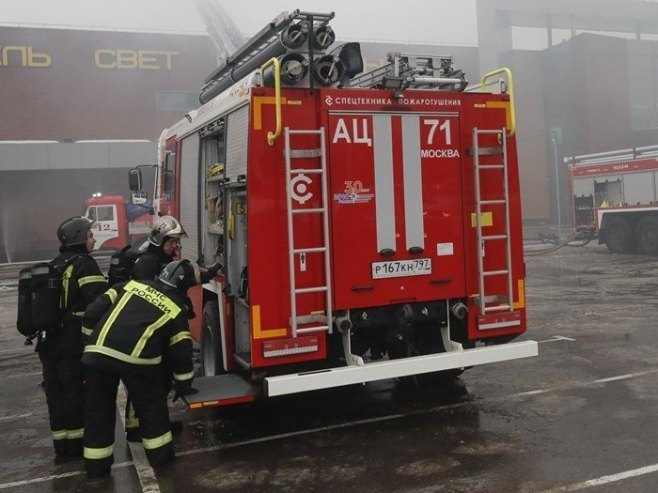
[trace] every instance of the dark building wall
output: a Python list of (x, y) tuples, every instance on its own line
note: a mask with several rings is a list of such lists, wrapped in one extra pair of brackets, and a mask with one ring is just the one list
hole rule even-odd
[(0, 140), (24, 140), (157, 139), (161, 129), (176, 121), (190, 108), (197, 104), (196, 96), (204, 78), (217, 64), (216, 52), (210, 40), (205, 36), (40, 29), (3, 27), (0, 31), (0, 81), (4, 95), (0, 101)]
[(658, 144), (658, 42), (629, 40), (626, 44), (627, 52), (626, 56), (628, 69), (628, 76), (627, 80), (631, 112), (632, 140), (632, 147), (654, 145)]
[(549, 163), (547, 151), (547, 131), (544, 118), (546, 112), (544, 96), (544, 83), (551, 83), (543, 77), (542, 53), (531, 51), (513, 51), (504, 55), (501, 60), (502, 64), (513, 68), (517, 127), (516, 138), (521, 188), (523, 218), (527, 222), (541, 221), (550, 216), (549, 207), (552, 181), (549, 172)]

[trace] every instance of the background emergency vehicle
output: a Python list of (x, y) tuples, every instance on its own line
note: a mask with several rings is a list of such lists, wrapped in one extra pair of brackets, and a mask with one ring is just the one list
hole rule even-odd
[(565, 158), (565, 163), (570, 166), (573, 204), (573, 220), (576, 230), (590, 228), (598, 233), (599, 243), (605, 243), (610, 251), (616, 253), (633, 253), (658, 254), (658, 200), (657, 189), (658, 167), (658, 146), (648, 146)]
[(84, 216), (93, 221), (92, 230), (96, 239), (95, 250), (112, 250), (119, 249), (128, 244), (138, 246), (148, 238), (153, 221), (153, 209), (146, 201), (145, 197), (133, 197), (131, 201), (127, 201), (121, 196), (113, 195), (103, 196), (99, 193), (85, 201), (86, 206)]

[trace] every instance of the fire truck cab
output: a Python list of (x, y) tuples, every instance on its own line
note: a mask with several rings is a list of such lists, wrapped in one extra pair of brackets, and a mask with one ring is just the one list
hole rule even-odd
[(153, 219), (151, 207), (144, 205), (126, 202), (122, 196), (114, 195), (104, 196), (98, 193), (84, 202), (86, 206), (84, 216), (93, 221), (92, 228), (96, 239), (95, 250), (108, 251), (119, 249), (128, 244), (135, 245), (146, 239), (150, 231)]
[(182, 239), (182, 256), (208, 264), (220, 261), (224, 269), (217, 278), (190, 293), (198, 317), (190, 323), (193, 336), (200, 343), (204, 377), (194, 380), (199, 393), (188, 398), (191, 409), (251, 401), (260, 395), (273, 396), (446, 370), (457, 372), (471, 366), (537, 355), (536, 341), (510, 342), (526, 331), (525, 270), (522, 247), (521, 213), (511, 74), (505, 69), (486, 76), (482, 85), (506, 88), (502, 93), (464, 92), (466, 81), (449, 56), (390, 54), (388, 64), (364, 75), (358, 44), (350, 43), (328, 53), (334, 37), (328, 23), (334, 14), (282, 13), (211, 75), (201, 96), (202, 106), (162, 133), (155, 206), (162, 213), (179, 217), (189, 236)]

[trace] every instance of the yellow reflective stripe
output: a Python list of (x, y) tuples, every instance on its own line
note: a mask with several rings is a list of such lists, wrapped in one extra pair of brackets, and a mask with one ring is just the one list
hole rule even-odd
[(104, 342), (108, 332), (111, 326), (114, 322), (131, 297), (132, 295), (128, 294), (124, 296), (119, 302), (113, 309), (110, 315), (103, 326), (100, 333), (98, 337), (97, 344), (102, 346)]
[(171, 442), (172, 442), (172, 435), (171, 431), (167, 431), (166, 433), (158, 437), (154, 438), (147, 438), (143, 437), (142, 440), (145, 449), (149, 449), (150, 450), (158, 448), (163, 446)]
[(191, 333), (188, 331), (183, 331), (173, 336), (169, 339), (169, 346), (172, 346), (177, 343), (185, 339), (192, 339)]
[(116, 302), (118, 295), (117, 291), (112, 288), (105, 292), (105, 293), (110, 299), (111, 303), (113, 304)]
[(104, 283), (106, 282), (106, 278), (104, 276), (100, 275), (90, 275), (92, 276), (87, 276), (79, 278), (78, 281), (78, 286), (81, 287), (87, 284), (94, 283), (102, 282)]
[(71, 430), (67, 430), (66, 433), (66, 438), (69, 439), (76, 439), (83, 438), (84, 428), (78, 428), (80, 429)]
[(125, 418), (125, 422), (126, 432), (130, 428), (139, 428), (139, 419), (135, 413), (135, 409), (133, 403), (129, 401), (128, 406), (128, 410), (127, 414)]
[(148, 340), (150, 339), (156, 330), (157, 330), (167, 323), (170, 319), (167, 314), (163, 314), (158, 320), (146, 328), (143, 333), (131, 354), (132, 357), (138, 357), (141, 353)]
[(109, 446), (102, 448), (96, 448), (84, 447), (84, 459), (102, 459), (110, 457), (113, 455), (113, 450), (114, 446), (113, 444)]
[(67, 431), (65, 430), (55, 430), (57, 431), (52, 431), (52, 437), (54, 441), (61, 440), (65, 439), (67, 435)]
[(68, 307), (69, 285), (69, 280), (72, 276), (73, 268), (72, 264), (65, 269), (62, 280), (63, 294), (63, 301), (64, 302), (60, 301), (60, 308), (64, 309)]
[(91, 334), (93, 331), (93, 329), (89, 328), (83, 326), (81, 329), (82, 334), (86, 335), (87, 336), (91, 335)]
[(154, 358), (137, 358), (115, 350), (110, 348), (96, 345), (89, 345), (85, 347), (84, 352), (104, 354), (105, 355), (118, 360), (133, 364), (142, 365), (155, 365), (160, 363), (162, 359), (161, 356)]
[(125, 285), (123, 289), (129, 293), (138, 296), (151, 304), (172, 318), (175, 318), (180, 313), (181, 308), (175, 304), (172, 300), (165, 295), (154, 288), (136, 281), (131, 281)]
[(193, 370), (192, 372), (185, 373), (181, 374), (173, 373), (173, 376), (174, 380), (178, 381), (182, 381), (187, 380), (193, 378), (194, 374)]

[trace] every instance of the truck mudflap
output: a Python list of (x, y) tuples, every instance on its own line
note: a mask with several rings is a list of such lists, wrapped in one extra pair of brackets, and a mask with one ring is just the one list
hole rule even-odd
[(529, 357), (538, 356), (538, 343), (532, 340), (514, 343), (428, 355), (367, 363), (361, 366), (353, 365), (301, 373), (264, 378), (264, 393), (268, 396), (276, 396), (362, 383), (373, 381), (486, 364)]
[(249, 382), (241, 376), (237, 374), (227, 374), (208, 377), (195, 378), (192, 386), (199, 391), (198, 393), (182, 397), (190, 410), (229, 405), (250, 402), (254, 401), (260, 393), (260, 387)]

